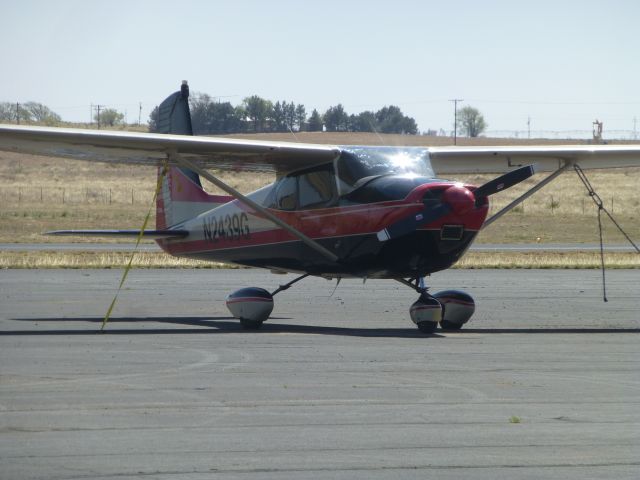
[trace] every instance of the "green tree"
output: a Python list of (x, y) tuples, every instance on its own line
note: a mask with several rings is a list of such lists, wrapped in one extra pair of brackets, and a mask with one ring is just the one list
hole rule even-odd
[(288, 104), (286, 102), (284, 103), (285, 121), (287, 126), (287, 130), (293, 131), (295, 126), (296, 118), (296, 108), (294, 103), (292, 102)]
[(349, 115), (345, 111), (342, 105), (338, 104), (337, 106), (331, 107), (325, 112), (324, 117), (324, 123), (326, 127), (327, 131), (342, 132), (348, 131), (349, 125)]
[(159, 112), (159, 108), (157, 105), (151, 112), (149, 116), (148, 125), (148, 131), (152, 133), (157, 132), (158, 124)]
[(323, 121), (321, 116), (317, 110), (314, 108), (309, 119), (308, 126), (308, 130), (313, 132), (318, 131), (323, 131)]
[(364, 111), (357, 115), (350, 115), (350, 130), (356, 132), (367, 132), (378, 131), (376, 113), (369, 111)]
[(399, 107), (391, 105), (392, 106), (386, 106), (381, 109), (375, 114), (379, 131), (385, 133), (417, 134), (418, 131), (416, 122), (413, 118), (405, 116)]
[(254, 94), (253, 96), (244, 98), (243, 107), (246, 114), (252, 123), (254, 132), (261, 132), (265, 130), (268, 121), (273, 115), (273, 106), (272, 102), (264, 99)]
[(29, 102), (22, 104), (6, 102), (0, 102), (0, 121), (15, 123), (19, 120), (20, 123), (38, 123), (48, 125), (58, 125), (61, 121), (61, 117), (46, 106), (40, 103), (34, 102)]
[(470, 137), (476, 137), (483, 133), (488, 126), (484, 119), (483, 115), (477, 109), (467, 106), (458, 111), (457, 116), (457, 125), (461, 134)]
[(190, 94), (189, 100), (193, 131), (194, 135), (239, 133), (244, 130), (243, 119), (244, 112), (235, 108), (230, 102), (218, 102), (213, 100), (209, 95), (201, 93)]
[(286, 124), (286, 115), (284, 106), (286, 105), (286, 102), (277, 101), (273, 107), (273, 111), (272, 116), (273, 122), (272, 129), (277, 132), (283, 132), (287, 131)]
[(111, 126), (111, 127), (125, 123), (124, 122), (124, 114), (123, 114), (112, 108), (107, 108), (100, 110), (94, 114), (94, 120), (101, 125)]
[(8, 102), (0, 102), (0, 120), (4, 122), (8, 122), (15, 123), (17, 119), (16, 112), (16, 104)]
[(295, 109), (295, 122), (299, 131), (304, 131), (306, 128), (306, 110), (303, 104), (298, 104)]
[(51, 126), (54, 125), (58, 125), (61, 121), (61, 117), (46, 106), (40, 103), (34, 102), (27, 102), (23, 107), (28, 115), (28, 121), (30, 122), (43, 124)]

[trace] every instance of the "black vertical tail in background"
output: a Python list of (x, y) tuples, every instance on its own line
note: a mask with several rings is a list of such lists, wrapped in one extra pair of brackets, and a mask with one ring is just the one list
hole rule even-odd
[[(158, 107), (157, 133), (185, 135), (193, 135), (193, 131), (189, 106), (189, 87), (187, 81), (183, 80), (180, 91), (174, 93), (165, 99)], [(188, 169), (180, 168), (181, 171), (196, 184), (201, 187), (200, 177), (196, 173)]]
[(160, 105), (158, 109), (157, 133), (174, 134), (189, 135), (193, 135), (188, 99), (189, 97), (189, 88), (187, 82), (183, 80), (180, 91), (174, 93), (165, 99)]

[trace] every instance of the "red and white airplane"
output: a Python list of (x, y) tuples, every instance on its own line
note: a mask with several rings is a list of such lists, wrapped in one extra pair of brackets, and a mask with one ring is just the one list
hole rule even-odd
[[(349, 277), (394, 279), (417, 291), (419, 298), (410, 308), (410, 317), (422, 332), (433, 332), (439, 324), (444, 329), (459, 329), (469, 320), (476, 306), (468, 293), (451, 290), (430, 295), (422, 280), (426, 276), (453, 266), (469, 248), (479, 231), (568, 169), (610, 168), (640, 166), (640, 145), (484, 147), (388, 147), (332, 146), (193, 136), (188, 101), (189, 89), (184, 81), (181, 90), (168, 97), (159, 107), (159, 132), (154, 134), (1, 125), (0, 130), (0, 150), (30, 153), (85, 160), (158, 166), (156, 229), (145, 231), (143, 236), (155, 239), (163, 250), (175, 256), (227, 262), (269, 269), (276, 273), (297, 272), (300, 276), (272, 292), (254, 287), (240, 289), (227, 297), (227, 307), (245, 328), (259, 328), (272, 312), (274, 295), (309, 275), (340, 279)], [(245, 196), (210, 173), (209, 169), (275, 171), (277, 181)], [(534, 169), (553, 173), (488, 220), (488, 197), (527, 179), (533, 174)], [(441, 179), (441, 174), (499, 172), (503, 174), (480, 187)], [(137, 236), (138, 230), (76, 230), (51, 232), (62, 235)], [(202, 189), (200, 176), (212, 182), (230, 196), (209, 195)]]

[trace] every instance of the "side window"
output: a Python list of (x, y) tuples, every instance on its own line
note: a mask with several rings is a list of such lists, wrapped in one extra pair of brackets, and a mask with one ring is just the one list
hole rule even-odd
[(297, 184), (297, 177), (285, 177), (280, 181), (276, 187), (276, 198), (275, 207), (282, 210), (293, 210), (296, 208)]
[(274, 209), (287, 210), (321, 208), (333, 205), (337, 199), (336, 185), (333, 164), (327, 164), (300, 172), (295, 172), (285, 177), (280, 178), (263, 203)]
[(299, 208), (318, 208), (329, 205), (335, 197), (335, 181), (332, 169), (323, 169), (303, 174), (299, 176)]

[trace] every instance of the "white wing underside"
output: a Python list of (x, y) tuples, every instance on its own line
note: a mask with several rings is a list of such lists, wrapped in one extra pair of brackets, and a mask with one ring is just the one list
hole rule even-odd
[[(229, 138), (73, 129), (0, 125), (0, 151), (8, 151), (104, 162), (149, 165), (158, 165), (167, 158), (167, 154), (176, 153), (205, 167), (219, 169), (286, 172), (332, 161), (341, 153), (339, 146), (234, 139)], [(436, 175), (472, 173), (502, 173), (523, 165), (534, 164), (537, 171), (553, 171), (567, 163), (578, 163), (583, 169), (602, 168), (640, 167), (640, 145), (578, 145), (574, 146), (456, 147), (427, 147)]]
[(520, 146), (498, 147), (429, 147), (431, 161), (434, 169), (438, 174), (465, 173), (502, 173), (524, 165), (535, 165), (536, 172), (549, 172), (554, 171), (568, 163), (578, 163), (582, 169), (600, 169), (609, 168), (640, 167), (640, 145), (564, 145), (560, 146)]
[(102, 162), (150, 165), (159, 165), (167, 158), (167, 154), (178, 153), (183, 157), (198, 162), (202, 167), (232, 170), (272, 171), (288, 171), (331, 161), (340, 154), (340, 150), (333, 146), (277, 142), (271, 142), (214, 137), (146, 133), (36, 127), (23, 127), (11, 125), (0, 125), (0, 150)]

